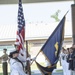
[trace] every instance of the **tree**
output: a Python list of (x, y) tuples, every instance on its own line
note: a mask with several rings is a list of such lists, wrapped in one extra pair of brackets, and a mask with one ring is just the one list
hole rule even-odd
[(58, 18), (60, 11), (61, 10), (57, 10), (52, 16), (51, 14), (51, 18), (54, 18), (56, 22), (60, 21), (60, 19)]

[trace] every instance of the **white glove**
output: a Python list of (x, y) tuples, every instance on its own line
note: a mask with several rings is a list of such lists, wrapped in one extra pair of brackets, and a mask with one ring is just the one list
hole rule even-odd
[(31, 60), (29, 56), (26, 60), (30, 60), (29, 61)]
[(36, 57), (32, 58), (33, 61), (37, 60), (36, 59)]

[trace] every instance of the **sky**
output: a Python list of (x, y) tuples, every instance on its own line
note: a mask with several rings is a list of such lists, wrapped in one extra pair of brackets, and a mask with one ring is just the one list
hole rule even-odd
[[(61, 2), (49, 2), (37, 3), (23, 4), (22, 3), (23, 7), (23, 11), (26, 23), (46, 23), (55, 22), (55, 21), (52, 17), (51, 19), (51, 15), (52, 15), (58, 10), (62, 11), (59, 13), (59, 19), (63, 19), (62, 18), (69, 9), (69, 11), (67, 15), (66, 14), (67, 19), (65, 20), (70, 21), (71, 21), (71, 5), (75, 3), (72, 1), (63, 1)], [(18, 4), (10, 4), (6, 5), (0, 5), (0, 25), (9, 25), (7, 24), (13, 25), (17, 24), (17, 20), (18, 10)]]

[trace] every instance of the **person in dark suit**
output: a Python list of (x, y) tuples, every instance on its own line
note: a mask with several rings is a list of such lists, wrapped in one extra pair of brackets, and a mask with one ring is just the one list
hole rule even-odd
[(70, 69), (72, 74), (73, 69), (74, 71), (73, 64), (73, 56), (72, 58), (73, 54), (72, 56), (73, 52), (72, 46), (70, 49), (69, 47), (69, 52), (68, 56), (67, 61), (69, 64), (69, 71)]
[(73, 67), (74, 71), (73, 69), (73, 75), (75, 75), (75, 44), (73, 44), (72, 48), (73, 46), (73, 52), (72, 56), (73, 60)]

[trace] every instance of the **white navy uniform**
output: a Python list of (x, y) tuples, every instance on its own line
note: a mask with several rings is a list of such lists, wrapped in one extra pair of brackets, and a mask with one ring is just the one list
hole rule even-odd
[(10, 58), (10, 66), (11, 74), (9, 75), (26, 75), (23, 68), (22, 64), (18, 61), (12, 58)]
[(22, 48), (19, 52), (19, 54), (18, 59), (22, 61), (22, 62), (26, 62), (26, 49), (22, 50)]
[(68, 54), (65, 54), (65, 65), (66, 75), (71, 75), (71, 71), (69, 69), (69, 63), (67, 62)]
[(65, 68), (65, 62), (64, 57), (65, 55), (62, 51), (60, 54), (60, 59), (63, 71), (63, 74), (66, 75), (66, 74), (65, 71), (66, 73)]
[[(26, 62), (26, 50), (23, 46), (23, 50), (21, 47), (19, 51), (18, 59), (23, 62), (23, 61)], [(14, 42), (16, 43), (13, 45), (18, 46), (21, 44), (19, 42)]]
[(63, 74), (66, 75), (70, 75), (69, 71), (70, 72), (68, 69), (69, 65), (66, 60), (67, 60), (66, 55), (66, 53), (65, 55), (62, 51), (60, 54), (60, 59), (63, 70)]
[(67, 55), (68, 54), (64, 54), (62, 51), (60, 54), (60, 57), (61, 63), (63, 70), (63, 74), (66, 75), (70, 75), (70, 70), (68, 70), (69, 64), (67, 62), (67, 57), (66, 59)]

